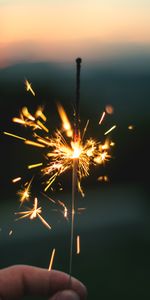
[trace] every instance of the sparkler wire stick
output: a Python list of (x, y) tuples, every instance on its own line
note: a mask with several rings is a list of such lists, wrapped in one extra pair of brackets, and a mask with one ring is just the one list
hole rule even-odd
[[(78, 158), (74, 158), (73, 160), (72, 173), (72, 200), (71, 219), (71, 228), (70, 247), (70, 254), (69, 271), (70, 279), (71, 281), (72, 267), (72, 262), (73, 250), (74, 232), (75, 205), (75, 196), (77, 188), (77, 182), (78, 164)], [(74, 124), (74, 130), (73, 137), (74, 143), (78, 143), (80, 139), (79, 122), (79, 109), (80, 91), (80, 76), (81, 62), (81, 58), (77, 58), (76, 61), (76, 66), (77, 70), (76, 75), (76, 100), (75, 105)]]
[(77, 58), (76, 61), (77, 72), (76, 73), (76, 95), (75, 110), (74, 131), (74, 141), (78, 140), (79, 136), (79, 120), (80, 122), (79, 114), (79, 110), (80, 94), (80, 78), (81, 62), (82, 62), (81, 58)]

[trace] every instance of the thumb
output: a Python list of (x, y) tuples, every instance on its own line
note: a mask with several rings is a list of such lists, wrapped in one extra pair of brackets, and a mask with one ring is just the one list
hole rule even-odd
[(63, 290), (65, 291), (61, 291), (57, 293), (50, 298), (48, 299), (51, 300), (80, 300), (79, 296), (74, 291), (70, 290)]

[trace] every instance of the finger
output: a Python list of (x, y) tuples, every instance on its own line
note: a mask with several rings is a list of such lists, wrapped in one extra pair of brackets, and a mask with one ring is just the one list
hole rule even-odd
[[(35, 267), (27, 266), (13, 266), (0, 271), (0, 298), (7, 300), (11, 299), (15, 300), (19, 299), (25, 295), (39, 295), (48, 297), (53, 295), (59, 291), (64, 290), (69, 288), (69, 275), (62, 272), (53, 270), (49, 271), (48, 270)], [(71, 283), (70, 288), (74, 291), (79, 295), (80, 299), (86, 299), (86, 288), (81, 282), (74, 278), (71, 278)]]
[(48, 300), (80, 300), (79, 296), (74, 291), (70, 290), (65, 290), (57, 293)]

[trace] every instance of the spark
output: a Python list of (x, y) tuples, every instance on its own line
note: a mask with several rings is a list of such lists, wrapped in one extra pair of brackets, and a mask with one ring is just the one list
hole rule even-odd
[(97, 179), (97, 180), (103, 182), (101, 181), (105, 182), (108, 182), (109, 180), (108, 176), (106, 175), (102, 176), (99, 176)]
[(49, 131), (49, 130), (41, 121), (37, 120), (37, 124), (40, 125), (38, 126), (48, 133)]
[(86, 208), (84, 207), (80, 207), (82, 208), (78, 208), (78, 213), (81, 214), (81, 212), (86, 210)]
[(11, 180), (13, 181), (11, 182), (15, 183), (21, 180), (21, 177), (18, 177)]
[(100, 117), (99, 125), (101, 125), (103, 121), (106, 114), (105, 110), (102, 114), (101, 119)]
[(51, 227), (41, 215), (42, 211), (42, 208), (40, 207), (38, 207), (38, 200), (36, 197), (34, 200), (33, 208), (25, 211), (15, 213), (16, 215), (20, 215), (20, 216), (17, 220), (25, 218), (29, 218), (31, 220), (35, 219), (37, 216), (43, 224), (44, 225), (49, 229), (51, 229)]
[(43, 165), (43, 163), (36, 163), (38, 164), (33, 164), (28, 166), (28, 169), (31, 169), (39, 167)]
[(40, 193), (50, 201), (53, 203), (55, 203), (57, 202), (46, 194), (42, 192)]
[(44, 148), (45, 146), (39, 143), (29, 140), (25, 140), (25, 144), (26, 144), (37, 147)]
[(25, 201), (29, 201), (30, 196), (30, 192), (31, 184), (33, 180), (33, 176), (32, 178), (28, 184), (26, 185), (28, 186), (17, 192), (17, 193), (20, 197), (21, 206)]
[(134, 128), (134, 126), (133, 125), (129, 125), (128, 128), (129, 130), (133, 130)]
[(111, 145), (112, 147), (116, 145), (115, 144), (112, 140), (110, 143), (110, 147)]
[(40, 117), (45, 123), (47, 119), (44, 113), (43, 112), (44, 108), (43, 110), (43, 107), (38, 107), (37, 112), (36, 110), (35, 117), (36, 119)]
[[(93, 139), (94, 138), (85, 139), (85, 135), (87, 128), (89, 124), (89, 119), (87, 122), (82, 135), (80, 134), (78, 135), (78, 139), (74, 140), (72, 128), (68, 118), (63, 107), (58, 103), (58, 110), (60, 117), (62, 121), (62, 129), (56, 130), (52, 136), (39, 135), (34, 130), (40, 129), (48, 134), (49, 130), (38, 118), (42, 116), (44, 122), (46, 121), (46, 117), (43, 113), (43, 109), (39, 108), (32, 115), (26, 107), (22, 108), (20, 118), (13, 118), (13, 122), (17, 122), (22, 125), (31, 127), (34, 131), (33, 134), (34, 140), (31, 140), (12, 135), (23, 140), (25, 144), (36, 147), (49, 149), (46, 154), (45, 152), (46, 164), (42, 162), (35, 164), (28, 165), (28, 169), (36, 168), (37, 167), (41, 167), (41, 171), (44, 175), (48, 177), (47, 181), (45, 182), (45, 186), (44, 191), (46, 192), (52, 185), (57, 178), (59, 176), (67, 171), (67, 170), (72, 169), (73, 161), (77, 159), (78, 160), (77, 177), (77, 182), (78, 190), (84, 197), (84, 193), (82, 188), (81, 183), (82, 178), (89, 176), (90, 168), (93, 165), (102, 164), (106, 161), (111, 157), (108, 152), (110, 148), (110, 144), (108, 140), (102, 143)], [(105, 135), (114, 129), (115, 129), (116, 125), (115, 125), (107, 131)], [(72, 132), (69, 136), (68, 131)]]
[(56, 248), (54, 248), (51, 255), (49, 266), (48, 270), (49, 272), (52, 268), (53, 263), (56, 250), (54, 249)]
[(59, 115), (62, 121), (62, 125), (63, 131), (65, 131), (67, 136), (70, 137), (74, 136), (73, 135), (73, 132), (71, 126), (71, 125), (68, 118), (66, 113), (63, 107), (60, 103), (57, 103), (57, 107)]
[(105, 109), (108, 114), (113, 114), (114, 113), (114, 109), (112, 105), (106, 105)]
[(58, 200), (58, 203), (62, 206), (64, 210), (63, 211), (64, 218), (68, 219), (68, 210), (66, 206), (62, 201)]
[(76, 253), (79, 254), (80, 254), (80, 237), (81, 236), (77, 235), (77, 249)]
[(35, 93), (31, 85), (31, 82), (30, 84), (28, 80), (25, 80), (25, 84), (26, 90), (31, 92), (34, 97), (35, 95)]
[(89, 120), (88, 119), (84, 128), (82, 136), (82, 140), (83, 140), (86, 132), (89, 124)]
[(22, 124), (22, 125), (26, 125), (26, 123), (24, 119), (15, 117), (11, 120), (15, 123)]
[(106, 135), (116, 128), (116, 125), (113, 126), (108, 130), (103, 134)]
[[(17, 124), (24, 125), (26, 127), (30, 127), (34, 129), (32, 130), (36, 130), (38, 129), (43, 130), (48, 133), (49, 131), (47, 127), (43, 124), (44, 121), (45, 123), (47, 119), (42, 110), (42, 108), (38, 108), (35, 113), (34, 116), (29, 111), (27, 107), (23, 107), (20, 113), (20, 115), (19, 117), (15, 117), (11, 120), (15, 123), (19, 123)], [(41, 118), (43, 122), (42, 122), (38, 119)]]
[(18, 139), (26, 141), (26, 139), (17, 135), (7, 132), (4, 132), (5, 135), (11, 136)]
[(22, 115), (26, 118), (32, 121), (35, 121), (35, 118), (29, 113), (31, 112), (29, 112), (27, 107), (23, 107), (22, 110)]
[(13, 232), (13, 230), (10, 230), (9, 232), (9, 236), (11, 236)]

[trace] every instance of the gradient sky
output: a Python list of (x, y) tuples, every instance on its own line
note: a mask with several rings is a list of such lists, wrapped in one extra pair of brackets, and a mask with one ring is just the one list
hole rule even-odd
[(0, 0), (0, 33), (1, 37), (0, 44), (0, 66), (4, 66), (23, 59), (28, 60), (69, 60), (75, 57), (79, 54), (86, 58), (93, 59), (111, 55), (111, 53), (125, 49), (128, 50), (134, 46), (143, 48), (147, 47), (150, 49), (150, 0), (107, 0), (103, 1), (97, 0), (14, 0)]

